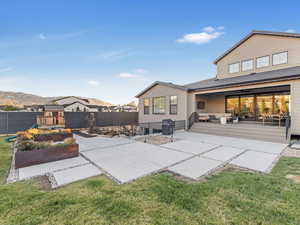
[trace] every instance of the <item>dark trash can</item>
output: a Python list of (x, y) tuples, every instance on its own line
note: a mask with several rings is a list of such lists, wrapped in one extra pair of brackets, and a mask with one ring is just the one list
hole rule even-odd
[(162, 134), (165, 135), (172, 135), (175, 127), (175, 122), (173, 120), (169, 119), (165, 119), (163, 120), (162, 121)]

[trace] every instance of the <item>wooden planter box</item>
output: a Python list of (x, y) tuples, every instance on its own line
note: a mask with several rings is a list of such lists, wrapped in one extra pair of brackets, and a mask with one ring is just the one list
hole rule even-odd
[(62, 141), (67, 138), (72, 138), (73, 136), (73, 134), (71, 133), (54, 133), (52, 134), (45, 134), (35, 135), (34, 137), (34, 141), (39, 141), (37, 142), (46, 141), (52, 141), (56, 142), (58, 141)]
[(17, 151), (15, 154), (15, 168), (21, 168), (38, 164), (55, 161), (79, 156), (79, 145), (77, 144), (71, 144), (71, 145), (56, 147), (49, 148), (45, 149), (34, 150), (28, 151)]

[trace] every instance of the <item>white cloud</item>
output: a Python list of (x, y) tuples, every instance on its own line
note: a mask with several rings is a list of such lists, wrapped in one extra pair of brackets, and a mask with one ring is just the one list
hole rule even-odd
[(89, 80), (87, 83), (91, 86), (95, 87), (99, 86), (100, 83), (97, 81), (93, 80)]
[(148, 71), (144, 69), (140, 68), (136, 69), (135, 68), (134, 72), (143, 74), (148, 73)]
[(203, 30), (205, 32), (206, 32), (210, 33), (215, 31), (216, 29), (215, 28), (211, 26), (206, 26), (208, 27), (204, 27)]
[(139, 75), (131, 73), (122, 73), (118, 74), (118, 77), (123, 78), (134, 78), (141, 77)]
[(113, 61), (121, 59), (129, 56), (132, 55), (132, 49), (126, 48), (128, 49), (122, 49), (109, 51), (102, 53), (99, 54), (93, 57), (93, 58), (98, 60)]
[(13, 70), (13, 68), (9, 67), (5, 67), (7, 68), (0, 68), (0, 73), (8, 72)]
[(44, 40), (48, 39), (47, 38), (43, 33), (41, 33), (38, 35), (39, 39)]
[(176, 42), (181, 43), (187, 43), (202, 44), (207, 43), (219, 37), (225, 33), (219, 31), (224, 29), (224, 27), (219, 27), (215, 28), (210, 26), (206, 27), (204, 27), (200, 33), (194, 33), (186, 34), (181, 38), (176, 40)]
[(38, 37), (40, 40), (47, 40), (45, 39), (54, 40), (61, 40), (68, 39), (80, 36), (90, 31), (91, 30), (79, 30), (81, 31), (69, 32), (65, 33), (49, 34), (45, 35), (47, 34), (41, 33), (39, 34)]
[(284, 32), (292, 33), (296, 33), (296, 30), (294, 29), (289, 29)]

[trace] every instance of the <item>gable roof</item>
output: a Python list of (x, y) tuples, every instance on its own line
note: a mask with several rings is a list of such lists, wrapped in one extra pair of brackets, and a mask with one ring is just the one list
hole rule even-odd
[(153, 88), (154, 86), (159, 85), (165, 86), (181, 90), (186, 91), (187, 91), (187, 88), (185, 86), (174, 84), (170, 82), (167, 82), (157, 81), (153, 83), (134, 97), (138, 98), (149, 90)]
[(86, 104), (81, 103), (83, 102), (76, 101), (71, 103), (65, 104), (62, 105), (65, 107), (67, 107), (77, 103), (78, 104), (88, 107), (90, 106)]
[(251, 37), (256, 34), (265, 35), (278, 36), (285, 37), (289, 37), (300, 38), (300, 34), (298, 33), (279, 32), (266, 31), (254, 30), (253, 31), (241, 40), (234, 45), (224, 53), (216, 59), (213, 63), (215, 64), (223, 58), (228, 54), (238, 47), (246, 41)]
[(68, 98), (75, 98), (86, 102), (89, 103), (88, 99), (81, 98), (74, 96), (67, 96), (65, 97), (64, 97), (53, 100), (54, 102)]
[(184, 85), (189, 91), (202, 90), (216, 89), (220, 88), (231, 87), (241, 85), (251, 84), (256, 83), (271, 82), (287, 80), (296, 79), (300, 78), (300, 66), (296, 66), (298, 67), (293, 67), (282, 69), (264, 72), (256, 73), (252, 73), (252, 74), (235, 77), (219, 79), (215, 78), (208, 79), (185, 85)]

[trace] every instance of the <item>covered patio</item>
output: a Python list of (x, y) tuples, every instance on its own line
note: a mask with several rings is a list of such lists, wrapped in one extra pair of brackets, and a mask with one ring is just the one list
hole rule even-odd
[(195, 105), (197, 116), (195, 122), (208, 122), (221, 123), (222, 117), (226, 117), (226, 122), (235, 123), (280, 126), (285, 126), (285, 122), (291, 111), (290, 100), (290, 85), (283, 85), (281, 86), (265, 87), (261, 88), (245, 89), (236, 90), (232, 91), (197, 94), (195, 96)]

